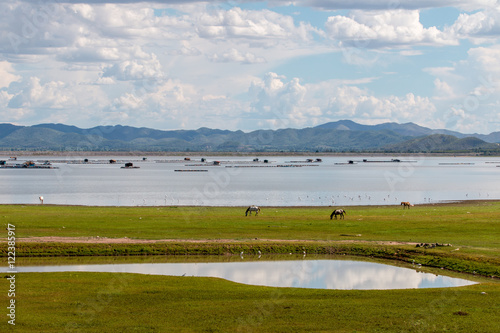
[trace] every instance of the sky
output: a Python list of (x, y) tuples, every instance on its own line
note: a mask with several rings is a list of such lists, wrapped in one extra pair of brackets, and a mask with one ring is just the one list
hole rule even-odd
[(345, 119), (364, 124), (377, 124), (386, 122), (413, 123), (432, 128), (484, 134), (500, 130), (500, 4), (495, 0), (379, 0), (214, 1), (178, 0), (150, 1), (117, 0), (13, 0), (0, 2), (0, 122), (27, 126), (42, 123), (60, 123), (86, 128), (102, 125), (124, 125), (165, 130), (208, 128), (250, 131), (260, 129), (303, 128)]

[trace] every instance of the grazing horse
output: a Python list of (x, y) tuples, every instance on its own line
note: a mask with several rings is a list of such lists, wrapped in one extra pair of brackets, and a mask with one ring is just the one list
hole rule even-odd
[(253, 205), (249, 207), (248, 207), (245, 213), (245, 216), (248, 216), (249, 212), (251, 216), (251, 212), (255, 212), (255, 216), (257, 216), (260, 211), (260, 207), (258, 207), (254, 205)]
[(343, 209), (336, 209), (338, 210), (334, 210), (330, 216), (330, 218), (331, 220), (334, 216), (336, 220), (337, 219), (337, 215), (339, 215), (341, 219), (344, 219), (344, 215), (346, 215), (346, 211)]
[(410, 202), (401, 202), (401, 204), (403, 207), (404, 210), (406, 207), (409, 209), (411, 208), (409, 207), (414, 205), (410, 204)]

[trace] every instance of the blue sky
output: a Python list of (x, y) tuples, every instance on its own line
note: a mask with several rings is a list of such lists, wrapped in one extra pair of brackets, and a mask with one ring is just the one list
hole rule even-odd
[(220, 1), (153, 1), (15, 0), (0, 4), (0, 121), (24, 125), (52, 122), (88, 128), (92, 126), (117, 124), (162, 129), (194, 129), (202, 127), (249, 131), (258, 129), (301, 128), (344, 119), (366, 124), (413, 122), (430, 128), (443, 128), (469, 133), (488, 133), (500, 130), (500, 74), (500, 6), (496, 0), (402, 0), (380, 1), (376, 0)]

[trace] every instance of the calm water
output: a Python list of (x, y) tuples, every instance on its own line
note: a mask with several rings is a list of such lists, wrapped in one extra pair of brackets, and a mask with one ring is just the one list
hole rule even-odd
[[(87, 272), (114, 272), (177, 276), (216, 277), (244, 284), (265, 286), (328, 289), (396, 289), (453, 287), (470, 285), (476, 282), (421, 272), (417, 269), (411, 269), (369, 262), (340, 260), (291, 260), (289, 261), (266, 261), (211, 263), (151, 263), (129, 264), (79, 265), (18, 267), (17, 272), (66, 272), (70, 271)], [(7, 271), (3, 267), (0, 271)]]
[[(266, 157), (260, 157), (260, 162), (253, 162), (251, 157), (208, 157), (206, 163), (201, 162), (201, 157), (191, 157), (191, 161), (182, 161), (177, 157), (148, 157), (146, 161), (142, 161), (142, 156), (128, 158), (109, 156), (89, 159), (93, 164), (52, 163), (59, 169), (0, 169), (0, 181), (2, 188), (0, 195), (0, 203), (34, 204), (39, 202), (38, 197), (43, 196), (46, 204), (134, 206), (185, 205), (244, 206), (252, 204), (264, 206), (285, 206), (306, 205), (311, 206), (396, 204), (402, 201), (409, 201), (415, 204), (453, 200), (482, 199), (500, 199), (500, 158), (459, 157), (331, 157), (313, 156), (322, 159), (321, 163), (306, 163), (307, 157), (268, 157), (269, 163), (262, 163)], [(47, 159), (83, 161), (83, 157), (35, 157), (30, 159), (40, 161)], [(398, 158), (403, 161), (399, 163), (381, 162), (376, 163), (362, 162), (363, 158), (372, 161), (387, 161), (393, 158)], [(131, 162), (140, 169), (121, 169), (125, 162)], [(111, 158), (119, 160), (116, 164), (103, 164)], [(179, 172), (174, 170), (204, 170), (199, 172)], [(215, 160), (222, 162), (219, 166), (212, 165)], [(345, 164), (351, 159), (356, 164)], [(291, 167), (277, 167), (278, 165), (295, 166)], [(23, 158), (19, 163), (30, 158)]]

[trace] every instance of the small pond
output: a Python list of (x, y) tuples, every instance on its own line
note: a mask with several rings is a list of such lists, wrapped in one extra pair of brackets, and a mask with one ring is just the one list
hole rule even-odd
[[(291, 287), (302, 288), (358, 290), (377, 289), (439, 288), (464, 286), (477, 283), (472, 281), (420, 271), (416, 264), (413, 269), (371, 262), (347, 260), (296, 260), (260, 261), (223, 262), (153, 263), (86, 264), (49, 266), (33, 266), (17, 267), (17, 272), (112, 272), (175, 276), (216, 277), (243, 284), (276, 287)], [(6, 269), (2, 267), (1, 272), (6, 273)]]

